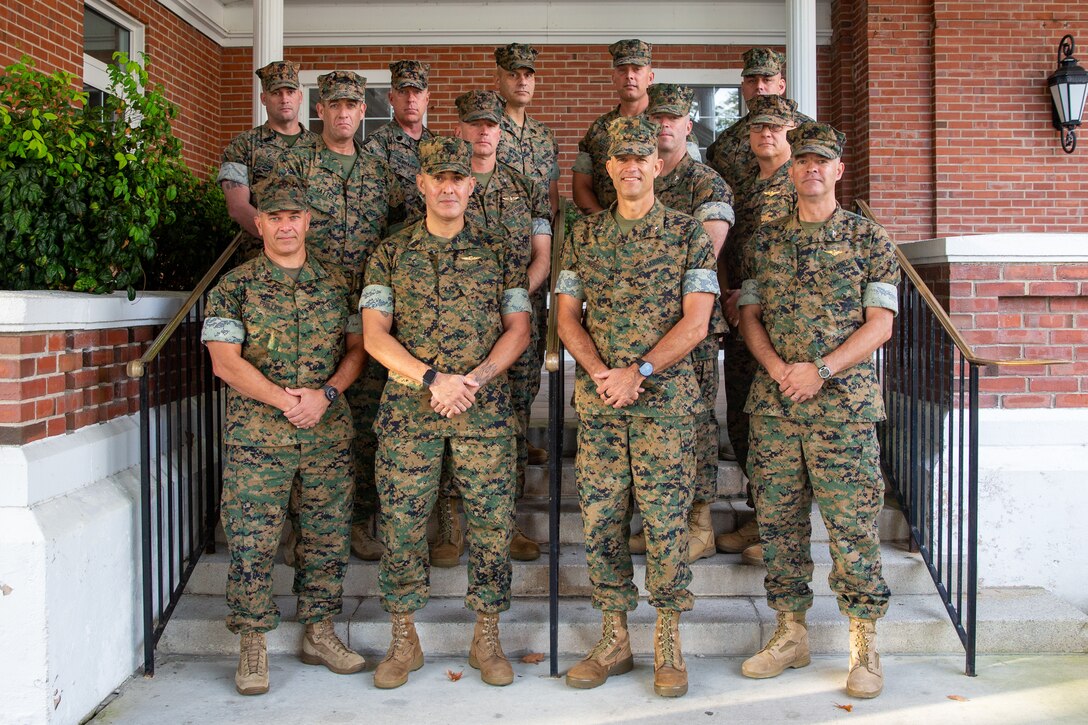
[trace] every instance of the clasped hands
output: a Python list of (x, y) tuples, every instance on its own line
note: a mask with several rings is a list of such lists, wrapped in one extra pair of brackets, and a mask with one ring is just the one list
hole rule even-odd
[(801, 362), (790, 364), (783, 363), (777, 374), (772, 374), (773, 378), (778, 382), (780, 391), (794, 402), (802, 402), (813, 398), (821, 389), (824, 381), (819, 375), (817, 367), (813, 362)]
[(597, 381), (597, 392), (602, 401), (613, 408), (621, 409), (635, 402), (644, 390), (640, 385), (645, 378), (639, 373), (637, 365), (632, 365), (622, 368), (612, 368), (593, 374), (593, 379)]
[(330, 405), (330, 401), (326, 397), (324, 391), (306, 388), (297, 389), (285, 387), (284, 391), (296, 400), (294, 406), (284, 411), (285, 417), (298, 429), (310, 429), (317, 425)]
[(472, 374), (464, 375), (457, 375), (437, 373), (434, 382), (430, 385), (431, 396), (430, 405), (435, 412), (448, 418), (452, 418), (465, 412), (474, 404), (476, 393), (480, 387), (480, 383)]

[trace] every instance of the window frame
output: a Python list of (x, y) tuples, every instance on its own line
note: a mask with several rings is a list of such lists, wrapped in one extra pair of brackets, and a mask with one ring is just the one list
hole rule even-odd
[[(325, 70), (307, 70), (299, 72), (299, 81), (303, 96), (303, 103), (305, 111), (305, 118), (302, 123), (309, 129), (312, 125), (313, 119), (309, 115), (310, 92), (318, 88), (318, 76), (330, 72), (334, 69)], [(387, 90), (391, 88), (391, 72), (387, 69), (356, 69), (352, 71), (367, 79), (367, 89), (383, 88)], [(364, 131), (368, 117), (364, 117), (363, 121), (360, 125), (360, 129)], [(381, 120), (392, 121), (392, 116), (391, 112), (389, 117)], [(371, 115), (368, 120), (379, 120)], [(422, 122), (426, 123), (426, 113)]]
[[(740, 89), (743, 79), (741, 68), (695, 69), (673, 68), (654, 68), (654, 83), (671, 83), (693, 87), (737, 88), (740, 103), (739, 108), (741, 118), (747, 111)], [(705, 161), (706, 147), (700, 147), (700, 153)]]
[[(84, 12), (90, 10), (129, 31), (130, 48), (128, 53), (129, 59), (143, 65), (143, 54), (145, 50), (145, 28), (144, 24), (105, 0), (84, 0)], [(110, 83), (108, 65), (84, 52), (83, 57), (83, 84), (112, 95), (114, 92)]]

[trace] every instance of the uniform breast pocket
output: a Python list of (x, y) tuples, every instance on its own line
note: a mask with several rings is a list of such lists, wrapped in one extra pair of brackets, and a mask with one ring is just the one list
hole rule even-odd
[(435, 294), (434, 277), (434, 268), (429, 258), (421, 254), (412, 252), (405, 252), (397, 260), (393, 276), (394, 301), (398, 310), (402, 305), (419, 306), (419, 301), (433, 298)]
[(503, 285), (502, 272), (497, 257), (491, 251), (483, 249), (470, 249), (460, 253), (453, 262), (456, 278), (454, 289), (470, 308), (498, 312)]
[(826, 308), (831, 317), (838, 320), (848, 319), (861, 314), (864, 274), (854, 259), (845, 259), (827, 264), (820, 269), (816, 276), (817, 286), (826, 296)]

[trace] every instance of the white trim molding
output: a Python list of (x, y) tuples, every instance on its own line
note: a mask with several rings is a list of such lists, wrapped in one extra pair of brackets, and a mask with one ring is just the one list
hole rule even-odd
[(1011, 262), (1016, 263), (1088, 263), (1088, 234), (1062, 233), (1001, 233), (939, 238), (900, 245), (900, 249), (912, 264), (919, 265), (950, 263), (984, 263), (995, 264)]

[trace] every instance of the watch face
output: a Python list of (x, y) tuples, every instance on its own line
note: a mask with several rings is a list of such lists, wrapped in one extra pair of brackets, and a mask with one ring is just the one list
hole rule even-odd
[(653, 365), (648, 362), (644, 362), (639, 365), (639, 371), (641, 375), (645, 377), (649, 377), (653, 372)]
[(335, 387), (331, 386), (326, 386), (324, 389), (325, 397), (331, 402), (335, 402), (339, 395), (339, 391)]
[(819, 376), (823, 379), (829, 379), (831, 376), (831, 372), (828, 367), (824, 366), (819, 368), (818, 371)]

